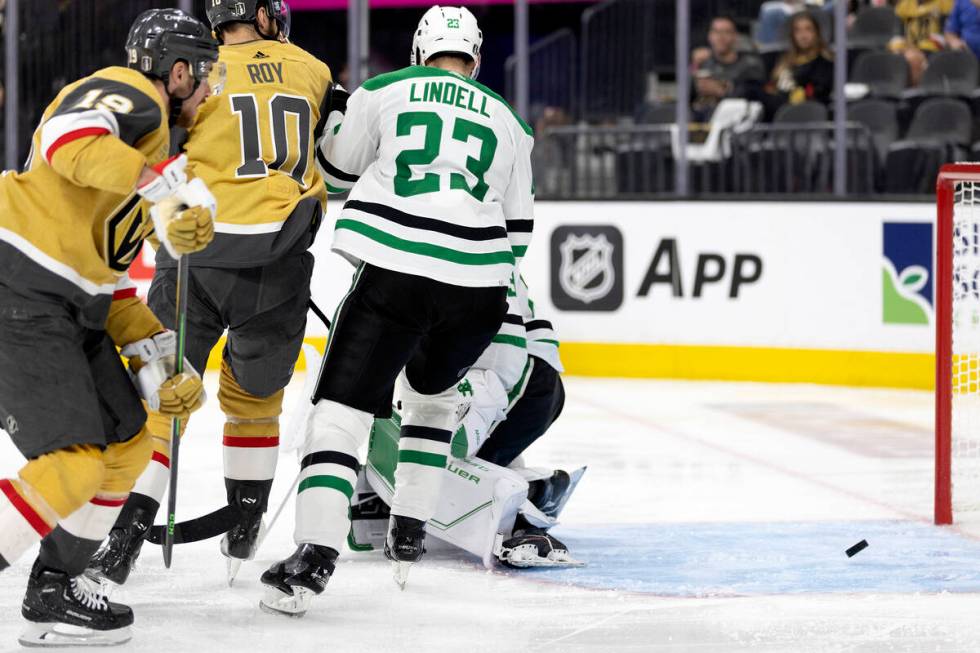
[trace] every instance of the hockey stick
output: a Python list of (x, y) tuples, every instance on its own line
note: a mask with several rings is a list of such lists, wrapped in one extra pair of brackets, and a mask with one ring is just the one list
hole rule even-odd
[[(164, 546), (168, 537), (168, 533), (172, 533), (172, 544), (182, 544), (200, 541), (223, 535), (237, 523), (241, 516), (241, 509), (237, 506), (229, 504), (197, 518), (178, 523), (169, 523), (151, 527), (146, 540), (151, 543)], [(275, 513), (265, 532), (272, 528), (299, 482), (299, 473)], [(331, 322), (317, 305), (310, 299), (308, 308), (330, 329)], [(260, 545), (264, 537), (264, 533), (258, 541)]]
[[(175, 538), (177, 486), (181, 427), (181, 418), (175, 417), (172, 423), (170, 450), (170, 471), (168, 497), (167, 528), (162, 549), (165, 567), (170, 569)], [(184, 358), (186, 334), (187, 296), (189, 281), (189, 256), (183, 255), (178, 259), (177, 266), (176, 304), (175, 315), (176, 319), (177, 343), (175, 355), (175, 376), (182, 374), (184, 370)]]

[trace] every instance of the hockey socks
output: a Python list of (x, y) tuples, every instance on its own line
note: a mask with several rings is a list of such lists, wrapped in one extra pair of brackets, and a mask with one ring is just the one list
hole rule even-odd
[(261, 512), (265, 512), (267, 506), (268, 490), (271, 486), (278, 460), (279, 430), (278, 420), (269, 421), (242, 423), (230, 420), (225, 423), (223, 442), (223, 453), (225, 480), (229, 503), (235, 503), (238, 498), (236, 491), (242, 484), (264, 489), (261, 493)]
[(395, 491), (392, 502), (391, 514), (413, 518), (425, 522), (435, 514), (450, 449), (451, 431), (419, 425), (402, 423), (399, 442), (398, 464), (395, 471)]
[[(35, 504), (41, 504), (41, 499), (30, 500), (26, 497), (36, 494), (22, 482), (17, 480), (1, 479), (0, 484), (0, 569), (4, 568), (16, 560), (32, 546), (51, 532), (53, 519), (45, 519)], [(50, 513), (49, 509), (43, 511)]]
[(373, 415), (327, 400), (320, 400), (314, 408), (312, 432), (306, 446), (301, 464), (301, 474), (297, 492), (295, 538), (296, 544), (311, 543), (329, 547), (338, 551), (343, 547), (350, 529), (349, 512), (358, 470), (357, 450), (368, 437), (373, 421)]
[(117, 519), (126, 501), (126, 497), (98, 494), (84, 506), (59, 522), (58, 526), (42, 541), (39, 559), (46, 568), (60, 570), (74, 576), (82, 573)]

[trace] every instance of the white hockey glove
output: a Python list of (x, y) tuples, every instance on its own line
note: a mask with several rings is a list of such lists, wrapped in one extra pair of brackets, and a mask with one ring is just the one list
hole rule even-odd
[(213, 238), (217, 202), (203, 180), (196, 178), (189, 181), (185, 172), (187, 157), (182, 153), (153, 167), (160, 175), (137, 189), (139, 194), (153, 204), (150, 211), (157, 237), (173, 258), (202, 250)]
[[(507, 392), (498, 375), (493, 370), (471, 369), (457, 386), (457, 435), (461, 431), (466, 440), (466, 458), (475, 456), (484, 443), (489, 437), (494, 427), (506, 418), (508, 403)], [(453, 451), (454, 455), (461, 451), (461, 446), (454, 444)]]
[(176, 332), (166, 331), (152, 337), (131, 343), (122, 348), (121, 354), (130, 359), (130, 372), (135, 384), (150, 409), (165, 415), (185, 419), (204, 403), (205, 395), (201, 377), (185, 359), (183, 374), (175, 375)]

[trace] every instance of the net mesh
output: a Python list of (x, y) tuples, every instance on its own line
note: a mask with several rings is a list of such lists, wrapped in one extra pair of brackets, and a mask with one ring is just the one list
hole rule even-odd
[(960, 181), (954, 187), (952, 266), (953, 278), (952, 309), (952, 404), (951, 435), (952, 464), (951, 475), (954, 520), (980, 519), (980, 208), (976, 205), (980, 196), (980, 183)]

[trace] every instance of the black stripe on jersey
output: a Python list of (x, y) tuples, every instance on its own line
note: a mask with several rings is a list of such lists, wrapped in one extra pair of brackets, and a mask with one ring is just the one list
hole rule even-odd
[(507, 231), (513, 233), (521, 232), (525, 233), (529, 233), (533, 232), (534, 221), (529, 219), (516, 219), (514, 220), (507, 220), (506, 225)]
[(301, 466), (301, 470), (316, 464), (325, 464), (327, 463), (340, 465), (351, 469), (356, 472), (360, 469), (356, 458), (348, 454), (335, 451), (320, 451), (309, 454), (302, 459)]
[(317, 160), (325, 172), (342, 181), (350, 183), (355, 183), (359, 180), (359, 176), (344, 172), (332, 165), (323, 154), (319, 147), (315, 148)]
[(505, 229), (497, 226), (487, 227), (467, 227), (435, 219), (412, 215), (385, 205), (357, 200), (348, 200), (343, 208), (357, 210), (377, 216), (405, 227), (435, 232), (458, 238), (474, 241), (487, 241), (507, 238), (507, 233)]
[(452, 431), (417, 425), (408, 425), (402, 424), (401, 429), (400, 437), (404, 438), (408, 437), (427, 440), (444, 443), (450, 443), (452, 436)]
[(538, 319), (530, 321), (525, 324), (526, 330), (531, 331), (537, 329), (553, 329), (552, 324), (547, 320)]
[(512, 314), (506, 314), (503, 320), (504, 323), (512, 324), (522, 326), (524, 323), (522, 317), (518, 315)]
[(92, 76), (70, 92), (62, 101), (51, 117), (102, 109), (111, 112), (119, 126), (118, 138), (132, 147), (145, 136), (162, 126), (163, 117), (158, 103), (138, 89), (122, 82)]

